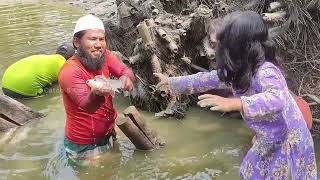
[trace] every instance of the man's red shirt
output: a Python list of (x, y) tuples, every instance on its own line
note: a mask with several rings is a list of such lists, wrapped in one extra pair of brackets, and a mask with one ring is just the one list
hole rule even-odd
[(62, 91), (62, 95), (66, 113), (66, 123), (65, 132), (67, 139), (77, 144), (90, 144), (97, 143), (109, 133), (111, 132), (115, 125), (115, 121), (117, 114), (113, 106), (111, 95), (102, 96), (98, 96), (91, 93), (90, 88), (86, 83), (87, 80), (93, 78), (97, 75), (102, 75), (102, 72), (107, 78), (111, 74), (117, 78), (119, 78), (123, 75), (127, 75), (132, 81), (134, 78), (133, 72), (126, 65), (119, 61), (117, 57), (113, 55), (111, 51), (107, 50), (106, 53), (105, 66), (100, 71), (88, 71), (81, 63), (76, 56), (72, 56), (64, 65), (61, 69), (58, 78), (59, 84)]

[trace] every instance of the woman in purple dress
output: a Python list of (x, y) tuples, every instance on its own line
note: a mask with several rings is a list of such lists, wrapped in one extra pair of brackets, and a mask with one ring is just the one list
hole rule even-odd
[(317, 172), (313, 140), (300, 111), (295, 101), (289, 91), (285, 79), (277, 66), (274, 49), (270, 44), (268, 40), (268, 28), (259, 14), (249, 11), (232, 13), (224, 18), (220, 31), (217, 33), (218, 45), (216, 57), (217, 65), (217, 70), (205, 73), (198, 73), (193, 75), (169, 78), (162, 74), (155, 74), (160, 80), (158, 87), (167, 85), (173, 94), (189, 94), (203, 92), (211, 89), (218, 88), (223, 85), (229, 85), (233, 88), (234, 98), (226, 98), (207, 94), (199, 96), (199, 100), (198, 104), (202, 107), (211, 107), (211, 110), (227, 112), (232, 111), (240, 111), (245, 122), (256, 133), (256, 139), (253, 145), (244, 158), (240, 168), (240, 175), (241, 179), (309, 179), (317, 179)]

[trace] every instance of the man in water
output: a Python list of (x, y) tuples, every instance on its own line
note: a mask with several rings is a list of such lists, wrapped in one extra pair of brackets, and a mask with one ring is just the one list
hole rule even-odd
[(107, 84), (102, 88), (90, 88), (86, 83), (88, 80), (101, 75), (108, 77), (112, 74), (115, 77), (120, 79), (123, 84), (123, 90), (131, 91), (133, 87), (134, 74), (126, 65), (119, 61), (117, 57), (110, 51), (106, 48), (105, 30), (102, 21), (98, 18), (92, 15), (87, 15), (80, 18), (77, 22), (74, 31), (73, 40), (73, 44), (76, 50), (75, 55), (70, 58), (62, 68), (59, 74), (58, 80), (61, 88), (66, 114), (65, 136), (64, 143), (67, 154), (69, 158), (78, 164), (83, 164), (95, 159), (101, 154), (112, 148), (113, 144), (114, 131), (115, 121), (117, 117), (117, 113), (113, 106), (111, 93), (113, 93), (110, 86)]
[(48, 87), (54, 84), (57, 80), (60, 69), (69, 57), (70, 58), (74, 53), (74, 49), (71, 44), (64, 43), (57, 48), (56, 54), (50, 55), (33, 55), (20, 60), (9, 66), (6, 70), (3, 76), (2, 81), (2, 89), (5, 95), (9, 96), (13, 98), (26, 98), (35, 97), (44, 94), (44, 88)]

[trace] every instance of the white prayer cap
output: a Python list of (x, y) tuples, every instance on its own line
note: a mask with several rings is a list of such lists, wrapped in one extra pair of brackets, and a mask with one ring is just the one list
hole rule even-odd
[(83, 16), (79, 18), (76, 24), (73, 35), (77, 33), (78, 32), (85, 30), (92, 29), (99, 29), (105, 31), (105, 29), (102, 21), (98, 18), (97, 17), (90, 14)]

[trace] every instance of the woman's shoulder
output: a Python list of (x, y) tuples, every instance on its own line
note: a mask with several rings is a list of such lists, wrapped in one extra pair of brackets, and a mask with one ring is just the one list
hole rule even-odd
[(280, 73), (281, 75), (281, 70), (274, 64), (270, 62), (266, 61), (262, 63), (259, 67), (256, 74), (258, 75), (256, 76), (262, 76), (274, 74), (278, 74)]
[(266, 61), (261, 64), (258, 69), (254, 76), (253, 81), (259, 84), (261, 83), (265, 83), (268, 81), (273, 81), (275, 80), (280, 82), (285, 81), (285, 80), (280, 69), (275, 64)]
[(271, 62), (267, 61), (263, 62), (259, 67), (259, 69), (266, 69), (271, 68), (276, 69), (280, 70), (279, 69), (276, 65)]

